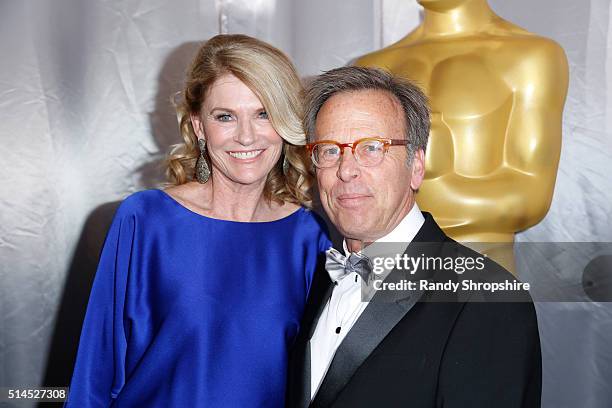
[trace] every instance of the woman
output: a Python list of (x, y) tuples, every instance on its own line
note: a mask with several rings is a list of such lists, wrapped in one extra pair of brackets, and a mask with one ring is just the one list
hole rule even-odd
[(219, 35), (206, 42), (199, 51), (189, 71), (180, 112), (184, 143), (175, 147), (167, 163), (172, 186), (164, 191), (150, 190), (131, 195), (120, 206), (107, 237), (89, 301), (67, 406), (174, 407), (281, 407), (284, 403), (287, 350), (296, 334), (316, 263), (330, 244), (319, 219), (307, 209), (311, 182), (299, 148), (306, 140), (301, 126), (300, 83), (294, 68), (285, 55), (266, 43), (243, 35)]

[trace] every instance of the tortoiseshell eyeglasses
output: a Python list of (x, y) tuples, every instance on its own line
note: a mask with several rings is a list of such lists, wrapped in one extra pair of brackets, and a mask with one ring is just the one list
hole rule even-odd
[(356, 161), (360, 166), (371, 167), (378, 165), (382, 162), (387, 151), (390, 146), (405, 146), (410, 144), (409, 140), (401, 139), (389, 139), (374, 137), (366, 137), (350, 143), (341, 143), (330, 140), (322, 140), (314, 143), (310, 143), (306, 145), (314, 165), (318, 168), (328, 168), (336, 166), (339, 162), (344, 153), (345, 148), (351, 148), (352, 153)]

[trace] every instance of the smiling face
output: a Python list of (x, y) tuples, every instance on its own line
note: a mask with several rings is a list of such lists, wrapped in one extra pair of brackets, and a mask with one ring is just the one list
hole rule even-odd
[(210, 87), (205, 97), (200, 115), (191, 115), (192, 124), (197, 136), (206, 140), (206, 149), (211, 161), (213, 181), (223, 177), (224, 180), (243, 185), (264, 184), (268, 174), (280, 157), (283, 143), (282, 139), (272, 126), (267, 113), (260, 100), (249, 87), (232, 74), (226, 74), (217, 79)]
[[(404, 146), (392, 146), (388, 151), (382, 163), (374, 167), (363, 167), (357, 164), (349, 148), (345, 149), (339, 164), (334, 167), (317, 170), (317, 178), (322, 204), (331, 221), (346, 238), (368, 242), (372, 242), (393, 230), (410, 210), (414, 203), (414, 191), (420, 186), (424, 171), (422, 151), (417, 151), (410, 167), (407, 166), (407, 152)], [(373, 90), (362, 90), (336, 94), (326, 101), (317, 114), (315, 131), (316, 141), (325, 139), (346, 143), (365, 137), (379, 137), (393, 139), (405, 139), (405, 126), (400, 105), (391, 95), (383, 91)]]

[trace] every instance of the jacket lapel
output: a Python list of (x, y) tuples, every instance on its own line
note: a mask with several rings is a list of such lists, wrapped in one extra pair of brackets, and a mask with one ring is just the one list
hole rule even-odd
[[(331, 405), (356, 371), (373, 351), (397, 324), (412, 308), (423, 295), (423, 291), (394, 291), (390, 293), (380, 292), (376, 293), (337, 350), (326, 375), (312, 403), (313, 407), (326, 407)], [(425, 222), (413, 240), (413, 242), (422, 242), (441, 243), (447, 239), (429, 213), (422, 213), (425, 217)], [(410, 279), (411, 277), (394, 269), (386, 281), (393, 280)], [(411, 244), (404, 253), (411, 253)], [(310, 339), (314, 330), (314, 326), (309, 334)], [(308, 368), (309, 366), (310, 355), (308, 352)], [(308, 369), (308, 381), (310, 381), (310, 373)]]
[(338, 348), (327, 373), (313, 402), (312, 407), (325, 407), (330, 406), (338, 394), (346, 385), (354, 373), (393, 328), (417, 302), (422, 293), (416, 291), (400, 301), (388, 304), (386, 300), (378, 300), (374, 297)]

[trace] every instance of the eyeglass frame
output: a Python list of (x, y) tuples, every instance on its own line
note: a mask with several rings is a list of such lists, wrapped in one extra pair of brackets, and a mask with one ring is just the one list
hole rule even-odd
[[(407, 146), (412, 144), (408, 139), (393, 139), (374, 137), (367, 137), (365, 138), (361, 138), (349, 143), (341, 143), (331, 140), (323, 140), (306, 144), (306, 148), (314, 166), (318, 168), (331, 168), (337, 165), (344, 154), (345, 148), (350, 147), (353, 156), (359, 165), (362, 166), (355, 157), (355, 149), (358, 144), (367, 141), (377, 141), (383, 143), (383, 157), (380, 163), (372, 166), (363, 166), (366, 167), (373, 167), (380, 164), (384, 158), (390, 146)], [(315, 147), (320, 144), (333, 144), (339, 147), (340, 151), (340, 155), (336, 163), (329, 167), (318, 167), (312, 156)]]

